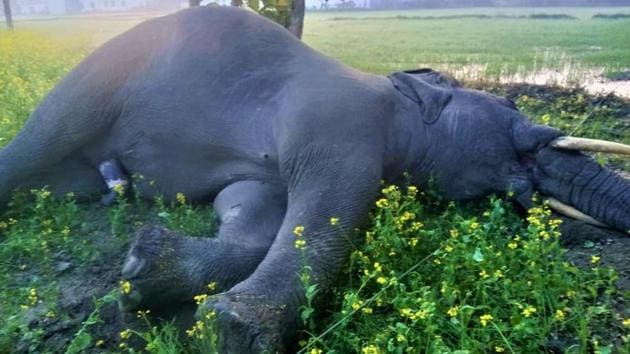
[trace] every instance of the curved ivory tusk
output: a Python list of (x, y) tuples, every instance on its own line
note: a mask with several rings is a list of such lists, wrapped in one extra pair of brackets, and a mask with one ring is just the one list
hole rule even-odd
[(594, 152), (613, 153), (630, 155), (630, 146), (624, 144), (603, 140), (582, 138), (570, 137), (559, 137), (551, 142), (551, 147), (559, 149), (587, 151)]
[(596, 226), (602, 227), (606, 227), (608, 226), (600, 222), (588, 215), (583, 213), (571, 206), (565, 204), (554, 198), (549, 197), (547, 200), (549, 203), (550, 208), (559, 213), (574, 219), (582, 221)]

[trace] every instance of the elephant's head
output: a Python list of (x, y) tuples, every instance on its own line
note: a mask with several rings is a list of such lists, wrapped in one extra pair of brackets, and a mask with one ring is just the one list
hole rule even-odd
[(414, 163), (415, 175), (425, 180), (430, 175), (434, 177), (438, 187), (447, 197), (458, 200), (470, 199), (495, 192), (512, 191), (521, 205), (529, 208), (533, 193), (537, 191), (550, 199), (552, 207), (570, 216), (582, 218), (593, 223), (599, 222), (624, 231), (630, 230), (630, 182), (602, 166), (580, 151), (596, 151), (630, 154), (630, 147), (615, 143), (566, 137), (558, 130), (546, 126), (531, 124), (510, 100), (482, 92), (462, 88), (454, 81), (428, 69), (411, 72), (392, 74), (390, 79), (399, 91), (417, 104), (416, 120), (421, 121), (419, 130), (422, 134), (416, 139), (423, 140), (420, 157)]

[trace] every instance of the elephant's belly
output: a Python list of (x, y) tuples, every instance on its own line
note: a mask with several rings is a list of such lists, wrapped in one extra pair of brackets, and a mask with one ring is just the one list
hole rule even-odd
[(150, 199), (160, 195), (168, 199), (174, 199), (178, 193), (182, 193), (190, 200), (211, 200), (221, 189), (234, 182), (244, 180), (273, 180), (277, 182), (280, 175), (270, 167), (248, 159), (230, 158), (202, 154), (185, 153), (175, 154), (163, 153), (165, 154), (141, 156), (137, 155), (121, 156), (120, 162), (133, 180), (137, 190), (142, 197)]

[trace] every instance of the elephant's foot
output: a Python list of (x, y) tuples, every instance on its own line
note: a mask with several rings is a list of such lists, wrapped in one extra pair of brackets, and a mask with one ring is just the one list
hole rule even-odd
[(216, 314), (221, 353), (283, 353), (287, 350), (284, 345), (286, 338), (287, 329), (291, 324), (286, 323), (287, 311), (285, 306), (270, 305), (256, 297), (233, 295), (226, 293), (209, 298), (198, 310), (198, 317), (202, 318), (209, 311), (214, 311)]
[(139, 308), (156, 308), (191, 301), (194, 295), (194, 288), (200, 286), (191, 275), (185, 260), (189, 256), (185, 244), (186, 238), (168, 231), (160, 227), (147, 226), (138, 231), (136, 239), (128, 252), (122, 271), (122, 277), (124, 281), (130, 283), (123, 287), (119, 304), (121, 309), (127, 311)]
[(266, 247), (236, 244), (213, 238), (190, 237), (171, 232), (161, 227), (147, 226), (138, 231), (136, 238), (128, 252), (122, 271), (122, 278), (130, 283), (132, 289), (121, 298), (121, 310), (132, 310), (136, 308), (162, 307), (166, 305), (193, 301), (194, 296), (208, 293), (210, 284), (215, 291), (225, 291), (245, 279), (252, 273), (267, 251)]

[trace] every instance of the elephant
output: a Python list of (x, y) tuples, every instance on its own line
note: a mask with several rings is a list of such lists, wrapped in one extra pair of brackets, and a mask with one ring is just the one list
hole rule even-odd
[[(215, 310), (224, 353), (284, 352), (296, 331), (299, 307), (306, 301), (299, 277), (303, 254), (312, 269), (312, 280), (321, 290), (332, 286), (351, 248), (339, 230), (352, 230), (363, 222), (376, 201), (382, 182), (425, 186), (433, 180), (439, 193), (452, 200), (469, 200), (495, 193), (512, 192), (517, 203), (529, 208), (534, 192), (550, 197), (560, 209), (619, 230), (630, 230), (630, 183), (582, 152), (597, 151), (628, 153), (630, 147), (616, 143), (566, 137), (557, 129), (531, 123), (509, 99), (466, 88), (447, 75), (426, 68), (381, 76), (358, 71), (313, 50), (281, 27), (247, 10), (224, 7), (198, 7), (146, 21), (104, 44), (73, 69), (44, 99), (15, 138), (0, 151), (0, 199), (6, 201), (15, 189), (47, 186), (55, 194), (70, 192), (85, 199), (100, 195), (110, 202), (117, 190), (130, 185), (130, 175), (144, 176), (133, 184), (136, 194), (149, 199), (159, 194), (173, 201), (180, 192), (194, 202), (213, 202), (221, 224), (215, 238), (193, 238), (150, 226), (140, 229), (126, 257), (121, 276), (132, 284), (132, 291), (121, 300), (123, 309), (154, 308), (190, 299), (210, 282), (216, 282), (219, 292), (200, 306)], [(307, 243), (303, 253), (294, 246), (297, 229)]]

